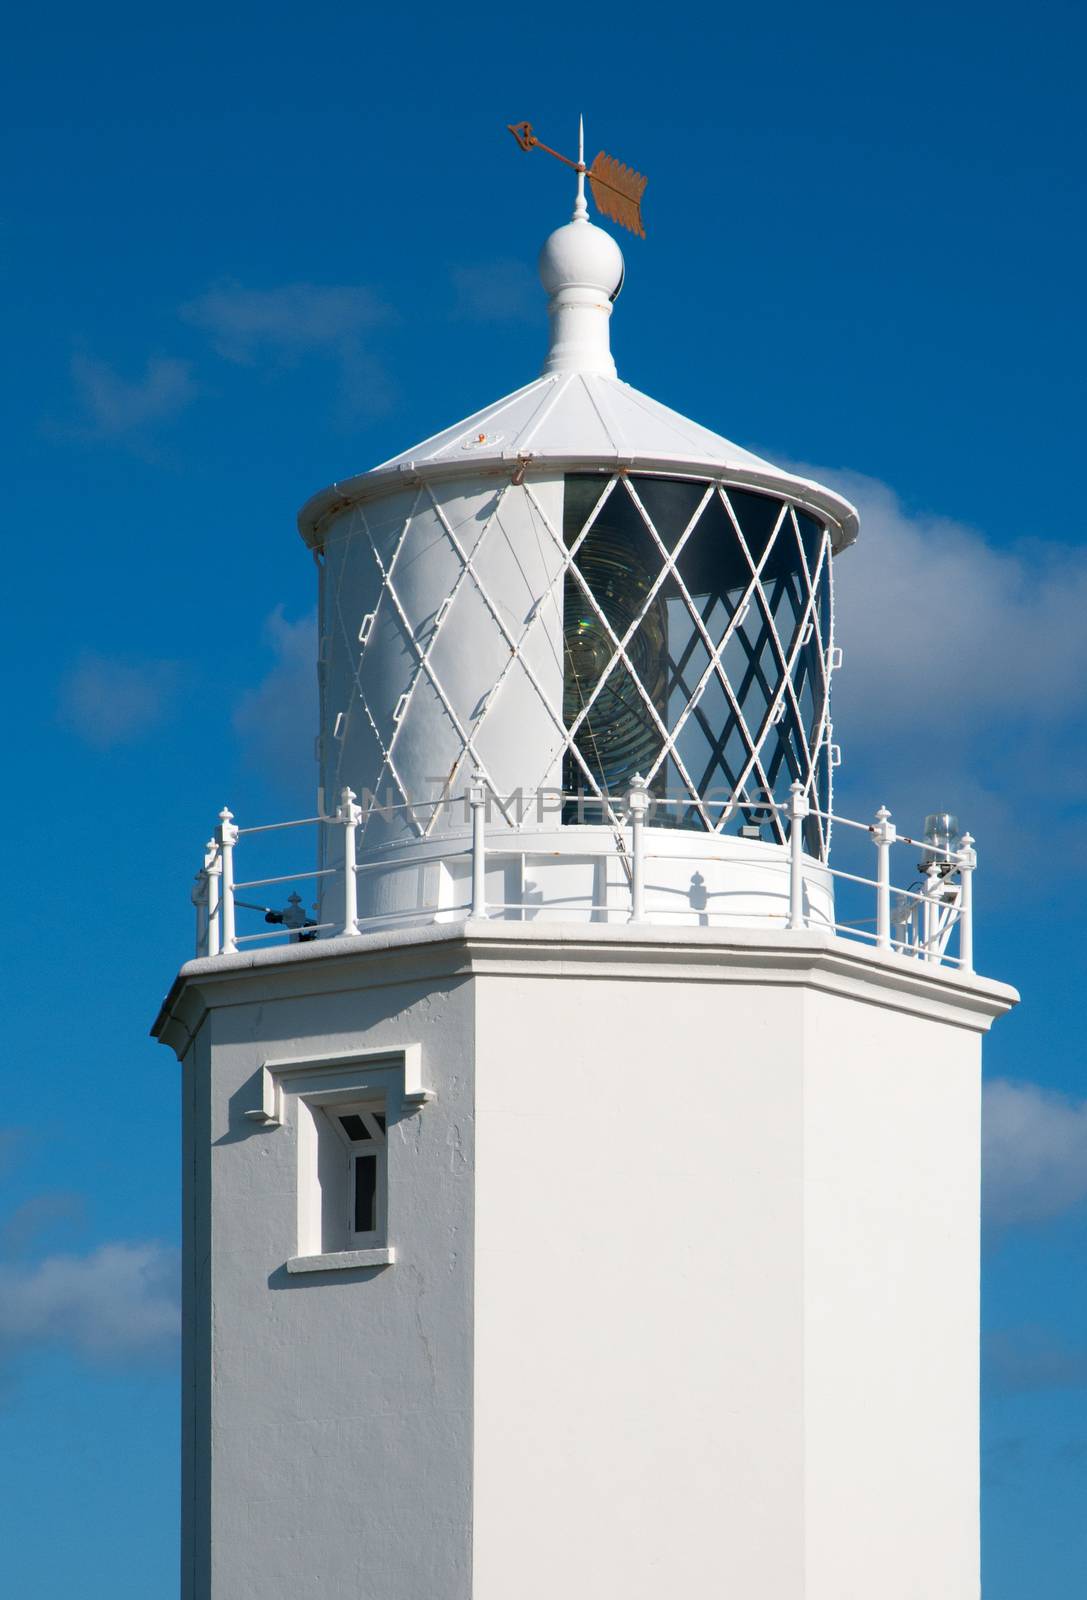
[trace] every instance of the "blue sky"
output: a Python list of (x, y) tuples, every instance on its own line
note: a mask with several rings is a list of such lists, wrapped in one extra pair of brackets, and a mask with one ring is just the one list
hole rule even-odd
[(751, 448), (823, 474), (858, 499), (863, 537), (839, 568), (841, 805), (863, 815), (885, 800), (905, 828), (935, 805), (952, 804), (979, 838), (979, 965), (1022, 988), (1023, 1004), (988, 1040), (984, 1544), (986, 1600), (1057, 1600), (1082, 1594), (1087, 1550), (1087, 1135), (1082, 1036), (1087, 563), (1078, 504), (1084, 397), (1082, 7), (945, 5), (630, 8), (559, 18), (546, 8), (329, 6), (37, 8), (8, 21), (1, 69), (0, 296), (4, 318), (9, 778), (3, 792), (10, 863), (6, 968), (7, 1067), (0, 1130), (0, 1541), (9, 1591), (38, 1600), (155, 1600), (176, 1594), (177, 1428), (174, 1261), (178, 1232), (177, 1067), (146, 1030), (191, 936), (188, 884), (221, 803), (247, 821), (307, 811), (313, 568), (292, 526), (301, 500), (530, 379), (542, 360), (545, 316), (532, 268), (541, 239), (570, 206), (563, 170), (517, 151), (503, 124), (528, 117), (551, 142), (570, 145), (579, 109), (598, 143), (649, 174), (646, 243), (623, 239), (629, 270), (613, 333), (621, 376)]

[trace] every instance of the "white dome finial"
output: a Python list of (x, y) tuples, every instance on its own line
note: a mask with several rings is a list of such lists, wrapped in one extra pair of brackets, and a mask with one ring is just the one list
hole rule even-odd
[(585, 192), (584, 134), (583, 119), (579, 119), (578, 187), (572, 221), (551, 234), (543, 246), (539, 260), (540, 279), (549, 296), (550, 345), (543, 372), (584, 371), (615, 377), (616, 367), (610, 350), (609, 323), (613, 304), (623, 284), (625, 268), (622, 252), (613, 237), (589, 221)]

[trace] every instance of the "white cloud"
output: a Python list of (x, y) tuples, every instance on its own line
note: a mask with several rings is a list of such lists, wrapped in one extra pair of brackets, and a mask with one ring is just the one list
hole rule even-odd
[(377, 329), (393, 320), (391, 309), (364, 283), (285, 283), (269, 290), (251, 290), (237, 282), (214, 287), (181, 308), (181, 315), (209, 335), (223, 359), (250, 367), (263, 353), (288, 364), (307, 354), (329, 355), (339, 367), (339, 399), (348, 412), (375, 414), (391, 406), (392, 387), (384, 367), (368, 348), (367, 339)]
[(265, 620), (264, 631), (275, 661), (261, 683), (241, 696), (234, 715), (234, 728), (246, 745), (250, 760), (261, 768), (267, 780), (293, 792), (302, 780), (310, 804), (318, 777), (312, 755), (318, 719), (316, 667), (317, 623), (315, 610), (291, 623), (280, 606)]
[(452, 277), (455, 295), (454, 316), (468, 320), (499, 323), (526, 320), (536, 316), (542, 303), (542, 293), (538, 281), (521, 260), (499, 259), (488, 263), (454, 267)]
[(1030, 884), (1032, 897), (1067, 893), (1070, 871), (1039, 877), (1036, 841), (1040, 828), (1060, 829), (1066, 869), (1087, 868), (1087, 838), (1077, 824), (1087, 765), (1087, 548), (1029, 538), (1000, 549), (981, 531), (935, 514), (909, 512), (889, 486), (855, 473), (801, 465), (799, 470), (838, 489), (856, 504), (861, 514), (861, 537), (835, 562), (837, 640), (844, 647), (844, 667), (835, 675), (834, 724), (843, 759), (836, 777), (836, 810), (863, 819), (888, 804), (902, 832), (915, 832), (927, 811), (950, 808), (978, 839), (986, 897)]
[(178, 1253), (154, 1242), (106, 1244), (86, 1256), (54, 1255), (31, 1266), (0, 1265), (0, 1354), (13, 1355), (44, 1345), (59, 1345), (96, 1362), (168, 1358), (175, 1349), (179, 1326)]
[(240, 365), (253, 365), (263, 354), (288, 364), (307, 354), (316, 353), (333, 358), (340, 370), (340, 404), (353, 413), (378, 414), (391, 404), (392, 389), (387, 372), (367, 344), (374, 331), (394, 320), (392, 310), (366, 285), (324, 285), (300, 282), (258, 290), (235, 284), (217, 285), (182, 307), (182, 317), (209, 334), (219, 355)]
[(59, 711), (62, 723), (95, 749), (106, 749), (140, 739), (161, 721), (177, 688), (180, 674), (176, 663), (158, 660), (125, 660), (88, 652), (67, 672), (60, 684)]
[(184, 318), (212, 335), (218, 352), (231, 361), (251, 363), (262, 346), (291, 353), (322, 348), (336, 349), (389, 320), (389, 310), (371, 289), (363, 285), (320, 285), (302, 282), (266, 289), (251, 289), (229, 283), (212, 288), (182, 308)]
[(137, 379), (126, 379), (106, 363), (83, 354), (72, 357), (71, 370), (78, 398), (90, 432), (94, 437), (118, 439), (144, 431), (153, 424), (173, 418), (190, 404), (197, 392), (190, 363), (175, 358), (155, 357), (148, 360), (143, 376)]
[(985, 718), (1015, 718), (1051, 725), (1087, 705), (1087, 551), (1079, 547), (1035, 540), (998, 550), (980, 531), (937, 515), (907, 512), (890, 487), (856, 473), (824, 473), (823, 477), (859, 506), (862, 536), (836, 565), (838, 632), (848, 654), (848, 667), (841, 677), (841, 702), (858, 730), (895, 728), (917, 731), (934, 722), (943, 736), (976, 733)]
[(1000, 1079), (987, 1083), (984, 1096), (982, 1170), (983, 1211), (987, 1222), (999, 1228), (1045, 1221), (1071, 1209), (1087, 1198), (1087, 1103), (1029, 1083)]

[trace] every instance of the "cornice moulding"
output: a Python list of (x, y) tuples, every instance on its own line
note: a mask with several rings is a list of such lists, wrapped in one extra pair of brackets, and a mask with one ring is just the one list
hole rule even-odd
[(621, 925), (468, 922), (325, 940), (193, 961), (182, 966), (152, 1026), (152, 1035), (183, 1057), (209, 1009), (279, 999), (287, 986), (292, 996), (311, 996), (400, 983), (514, 976), (547, 979), (559, 976), (643, 982), (677, 981), (803, 986), (941, 1020), (981, 1033), (1018, 1001), (1018, 992), (1009, 985), (857, 946), (854, 942), (826, 934), (707, 929), (688, 930)]

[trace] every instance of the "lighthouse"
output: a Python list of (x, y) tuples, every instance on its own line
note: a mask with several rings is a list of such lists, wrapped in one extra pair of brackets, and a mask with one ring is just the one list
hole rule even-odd
[[(625, 268), (617, 239), (589, 219), (581, 160), (574, 214), (546, 239), (539, 262), (550, 333), (539, 377), (396, 457), (316, 493), (298, 517), (319, 572), (319, 783), (312, 816), (294, 824), (221, 814), (196, 881), (198, 952), (176, 977), (153, 1029), (181, 1062), (184, 1162), (182, 1599), (659, 1600), (661, 1593), (773, 1600), (961, 1600), (978, 1595), (979, 1141), (981, 1038), (1016, 992), (974, 971), (972, 838), (939, 811), (910, 838), (887, 810), (858, 824), (835, 814), (833, 567), (858, 536), (857, 512), (834, 491), (768, 463), (620, 379), (610, 337)], [(835, 868), (831, 835), (852, 827), (870, 854), (865, 872)]]

